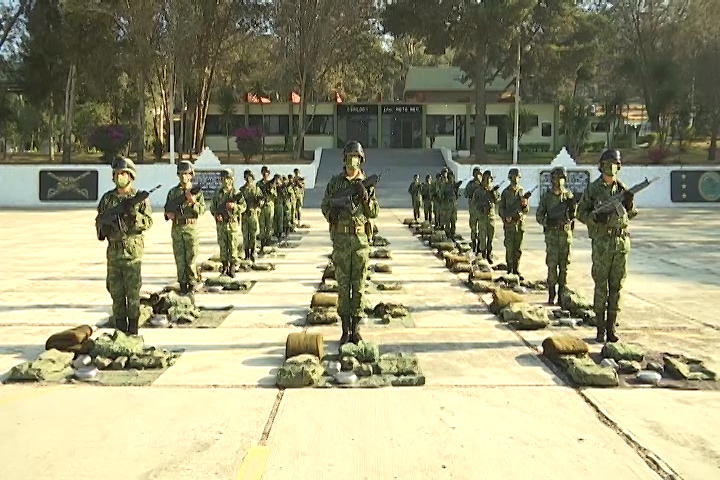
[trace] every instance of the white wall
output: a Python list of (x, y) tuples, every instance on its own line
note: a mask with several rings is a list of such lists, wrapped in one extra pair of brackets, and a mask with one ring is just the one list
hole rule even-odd
[[(659, 178), (635, 197), (635, 202), (638, 207), (696, 207), (700, 206), (709, 207), (714, 205), (710, 203), (675, 203), (671, 201), (670, 172), (678, 170), (695, 170), (699, 168), (703, 170), (716, 170), (720, 172), (720, 167), (713, 167), (705, 166), (699, 167), (676, 165), (667, 166), (623, 166), (618, 177), (629, 187), (647, 179)], [(551, 165), (465, 165), (454, 161), (450, 150), (442, 148), (441, 152), (449, 169), (453, 171), (456, 179), (463, 180), (470, 178), (474, 167), (479, 166), (483, 171), (487, 169), (493, 173), (497, 183), (506, 179), (510, 168), (518, 168), (522, 176), (521, 184), (527, 191), (538, 185), (540, 178), (540, 172), (552, 170)], [(587, 170), (590, 174), (591, 182), (601, 175), (595, 165), (583, 164), (575, 167), (565, 167), (569, 170)], [(535, 208), (539, 202), (539, 196), (536, 191), (530, 198), (529, 205)]]
[[(95, 207), (103, 193), (113, 188), (111, 169), (108, 165), (3, 165), (0, 169), (0, 208), (64, 208)], [(98, 170), (98, 200), (82, 202), (58, 201), (39, 201), (39, 170)], [(168, 190), (178, 182), (175, 164), (137, 165), (138, 177), (135, 183), (138, 189), (148, 190), (161, 183), (161, 188), (151, 194), (151, 205), (155, 208), (163, 208)], [(323, 148), (317, 148), (314, 154), (314, 161), (310, 164), (268, 165), (272, 173), (289, 174), (297, 167), (305, 179), (307, 188), (314, 188), (317, 170)], [(238, 165), (196, 166), (197, 171), (229, 168), (234, 171), (236, 179), (242, 179), (244, 170), (250, 169), (259, 180), (262, 164), (256, 165)]]

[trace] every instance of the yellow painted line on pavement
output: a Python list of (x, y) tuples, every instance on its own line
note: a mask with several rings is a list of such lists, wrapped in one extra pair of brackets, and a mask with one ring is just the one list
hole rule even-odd
[(235, 477), (236, 480), (260, 480), (264, 472), (269, 454), (269, 447), (263, 446), (252, 446), (243, 461)]
[(43, 387), (39, 388), (31, 387), (27, 390), (17, 394), (4, 396), (0, 396), (0, 406), (6, 405), (20, 401), (38, 397), (57, 391), (59, 387)]

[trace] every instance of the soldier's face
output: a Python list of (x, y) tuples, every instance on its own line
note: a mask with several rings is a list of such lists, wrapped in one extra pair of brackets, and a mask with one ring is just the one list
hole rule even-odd
[(119, 172), (114, 175), (114, 182), (118, 188), (124, 188), (128, 186), (129, 185), (131, 181), (131, 177), (129, 176), (128, 172)]
[(182, 183), (186, 184), (191, 183), (192, 179), (192, 174), (187, 172), (181, 174), (180, 178), (182, 182)]
[(360, 167), (361, 160), (360, 156), (354, 155), (347, 155), (344, 159), (344, 167), (350, 170), (356, 170)]
[(223, 179), (223, 186), (228, 189), (232, 187), (233, 183), (233, 179), (231, 177), (227, 177)]

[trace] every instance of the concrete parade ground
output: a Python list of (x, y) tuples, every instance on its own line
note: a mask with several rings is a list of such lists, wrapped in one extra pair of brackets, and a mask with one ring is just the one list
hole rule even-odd
[[(196, 302), (207, 305), (234, 304), (234, 309), (218, 328), (140, 329), (146, 343), (163, 348), (184, 348), (183, 356), (148, 387), (111, 387), (82, 384), (48, 385), (0, 385), (0, 478), (4, 480), (47, 479), (336, 479), (638, 479), (669, 478), (706, 480), (720, 478), (720, 392), (648, 388), (574, 389), (541, 360), (539, 344), (554, 331), (514, 332), (492, 315), (478, 296), (461, 284), (465, 276), (453, 274), (400, 222), (411, 213), (407, 208), (383, 207), (378, 223), (380, 235), (389, 240), (393, 272), (385, 277), (403, 284), (402, 292), (371, 292), (370, 302), (400, 302), (410, 309), (414, 327), (366, 324), (362, 335), (385, 350), (396, 346), (418, 355), (426, 386), (371, 389), (276, 389), (275, 373), (283, 361), (286, 335), (300, 330), (331, 248), (326, 224), (317, 208), (305, 209), (303, 221), (312, 227), (291, 238), (292, 248), (281, 249), (277, 256), (261, 260), (276, 263), (276, 271), (239, 273), (240, 278), (258, 281), (248, 294), (197, 294)], [(110, 299), (105, 287), (105, 246), (95, 239), (93, 210), (0, 211), (2, 264), (0, 283), (0, 373), (41, 353), (48, 335), (72, 326), (103, 323), (110, 312)], [(710, 209), (644, 210), (631, 225), (633, 245), (619, 332), (621, 339), (647, 348), (683, 354), (703, 360), (710, 369), (720, 371), (720, 283), (720, 218)], [(174, 281), (175, 270), (170, 241), (170, 227), (155, 210), (155, 226), (146, 234), (143, 293), (155, 291)], [(530, 280), (545, 278), (543, 238), (531, 214), (528, 223), (521, 271)], [(570, 275), (571, 285), (591, 297), (589, 242), (582, 227), (578, 228)], [(200, 261), (217, 253), (214, 226), (208, 214), (201, 221)], [(326, 351), (336, 350), (340, 327), (311, 327), (325, 336)], [(467, 210), (459, 211), (459, 233), (468, 238)], [(595, 332), (587, 326), (568, 332), (590, 341)], [(504, 256), (501, 238), (495, 238), (495, 256)]]

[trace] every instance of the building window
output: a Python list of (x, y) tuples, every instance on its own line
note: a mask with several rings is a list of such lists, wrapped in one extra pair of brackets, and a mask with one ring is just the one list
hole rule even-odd
[(427, 115), (427, 131), (428, 135), (455, 135), (454, 118), (452, 115)]
[[(264, 115), (264, 135), (289, 135), (289, 115)], [(258, 126), (262, 125), (263, 116), (259, 115), (249, 115), (249, 126)]]
[[(308, 114), (306, 117), (306, 135), (334, 135), (334, 116), (330, 115), (316, 114), (317, 115)], [(299, 126), (299, 115), (293, 115), (293, 131), (297, 133)]]
[(542, 137), (551, 137), (552, 135), (552, 124), (548, 122), (544, 122), (543, 124), (542, 122), (541, 133)]
[[(211, 114), (206, 116), (206, 126), (205, 131), (206, 135), (224, 135), (226, 134), (224, 118), (221, 115)], [(245, 125), (245, 115), (233, 115), (229, 131), (230, 135), (232, 136), (237, 128), (244, 127)]]

